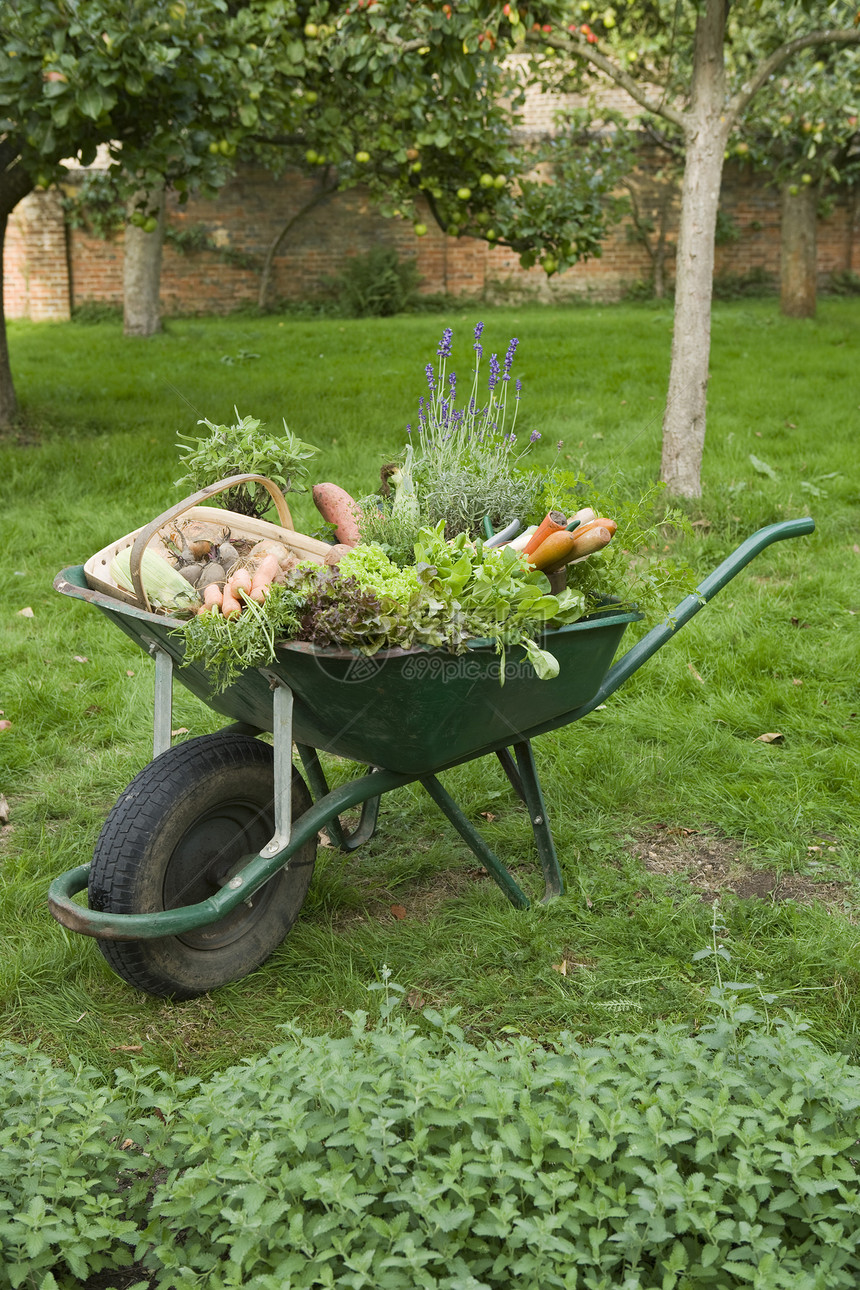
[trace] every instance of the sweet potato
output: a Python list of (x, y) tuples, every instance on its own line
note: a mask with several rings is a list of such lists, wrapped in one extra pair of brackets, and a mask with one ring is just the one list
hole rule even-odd
[(314, 486), (312, 490), (313, 501), (323, 518), (335, 526), (335, 535), (339, 544), (344, 544), (351, 547), (357, 544), (360, 536), (358, 522), (359, 509), (356, 502), (345, 490), (330, 482), (324, 482)]
[(348, 554), (352, 551), (353, 547), (347, 544), (340, 543), (332, 546), (325, 556), (325, 566), (332, 566), (338, 564), (341, 558)]

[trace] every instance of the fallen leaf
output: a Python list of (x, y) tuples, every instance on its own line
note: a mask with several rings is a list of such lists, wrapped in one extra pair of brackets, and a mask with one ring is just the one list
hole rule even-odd
[(427, 999), (418, 991), (412, 988), (405, 997), (405, 1001), (408, 1007), (415, 1011), (421, 1011), (427, 1006)]
[(801, 622), (799, 618), (793, 617), (790, 620), (793, 625), (801, 629), (810, 627), (810, 624), (807, 622)]
[(860, 554), (860, 544), (859, 544), (854, 543), (852, 548), (854, 553), (856, 554)]
[(127, 669), (126, 672), (127, 677), (131, 678), (135, 676), (135, 672), (133, 670)]
[(783, 422), (787, 428), (794, 429), (798, 427), (795, 424), (788, 421)]
[(692, 675), (696, 680), (702, 684), (704, 684), (704, 681), (702, 677), (695, 668), (691, 662), (687, 664), (688, 669)]
[(326, 831), (320, 831), (318, 834), (318, 841), (321, 846), (330, 848), (334, 845)]
[(495, 821), (498, 817), (493, 813), (488, 811), (484, 811), (479, 813), (483, 818), (489, 822)]
[(395, 904), (390, 907), (390, 911), (395, 918), (399, 920), (405, 919), (407, 915), (406, 909), (401, 905)]
[(34, 618), (34, 612), (32, 608), (28, 606), (18, 611), (18, 615), (27, 618)]
[(792, 684), (796, 686), (802, 686), (804, 681), (800, 678), (792, 678)]
[(109, 1048), (111, 1052), (143, 1052), (143, 1046), (139, 1044), (133, 1044), (131, 1045), (120, 1045)]
[(586, 905), (588, 909), (590, 909), (594, 906), (590, 898), (586, 897), (585, 900)]
[(12, 727), (12, 723), (9, 719), (0, 720), (0, 730), (7, 730)]
[(122, 1150), (127, 1150), (135, 1145), (133, 1139), (127, 1138), (122, 1142), (121, 1147)]
[(763, 742), (769, 744), (779, 742), (784, 740), (784, 735), (779, 732), (766, 732), (756, 737), (754, 741)]
[(79, 655), (74, 655), (73, 660), (79, 663), (86, 663), (89, 661), (87, 657)]
[(778, 479), (778, 474), (769, 464), (754, 455), (755, 454), (749, 453), (749, 460), (756, 472), (769, 478), (775, 481)]
[(0, 793), (0, 824), (6, 824), (9, 822), (10, 814), (10, 810), (8, 801), (2, 793)]
[(567, 976), (568, 963), (566, 959), (564, 959), (558, 964), (553, 964), (552, 968), (563, 976)]
[(181, 735), (189, 733), (189, 729), (185, 727), (181, 727), (171, 731), (171, 737), (175, 737)]

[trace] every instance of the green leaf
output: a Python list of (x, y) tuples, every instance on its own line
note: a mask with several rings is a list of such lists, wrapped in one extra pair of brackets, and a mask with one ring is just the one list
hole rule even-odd
[(776, 471), (770, 465), (750, 452), (749, 457), (750, 462), (757, 473), (767, 477), (776, 482), (779, 477)]

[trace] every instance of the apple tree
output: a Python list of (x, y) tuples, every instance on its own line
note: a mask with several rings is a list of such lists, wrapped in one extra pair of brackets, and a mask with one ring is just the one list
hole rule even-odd
[[(412, 215), (417, 236), (422, 232), (419, 197), (450, 235), (476, 233), (515, 250), (527, 264), (540, 257), (546, 269), (596, 253), (617, 205), (611, 195), (625, 163), (623, 152), (608, 148), (604, 137), (590, 138), (582, 120), (537, 145), (516, 135), (517, 115), (524, 91), (523, 79), (498, 56), (496, 35), (450, 5), (406, 0), (359, 0), (347, 5), (320, 0), (258, 0), (230, 5), (224, 0), (8, 0), (0, 13), (0, 31), (9, 57), (0, 63), (0, 238), (10, 212), (24, 195), (60, 176), (64, 157), (88, 166), (100, 144), (108, 148), (118, 192), (131, 201), (131, 224), (140, 232), (141, 250), (158, 255), (160, 192), (170, 185), (182, 196), (194, 187), (213, 194), (242, 155), (277, 169), (295, 163), (322, 176), (321, 190), (364, 183), (384, 212)], [(0, 425), (8, 422), (16, 407), (4, 331), (0, 343)]]
[[(63, 173), (62, 160), (73, 158), (86, 167), (94, 160), (100, 144), (108, 146), (115, 165), (125, 174), (128, 189), (148, 192), (159, 183), (210, 185), (213, 190), (229, 172), (229, 158), (210, 146), (224, 135), (220, 124), (228, 113), (236, 52), (221, 20), (226, 6), (219, 0), (7, 0), (0, 9), (0, 36), (6, 54), (0, 61), (0, 251), (9, 215), (20, 200), (37, 187), (46, 187)], [(4, 325), (0, 325), (0, 428), (17, 412)]]
[[(728, 143), (758, 93), (783, 73), (791, 76), (791, 60), (806, 49), (832, 50), (837, 58), (842, 47), (860, 44), (856, 0), (788, 0), (634, 0), (614, 3), (588, 0), (519, 0), (493, 7), (482, 0), (460, 0), (455, 12), (469, 11), (474, 33), (464, 38), (464, 49), (490, 32), (500, 52), (522, 47), (532, 53), (532, 75), (543, 87), (560, 90), (609, 85), (624, 89), (643, 115), (682, 142), (684, 158), (676, 264), (675, 316), (669, 384), (663, 422), (662, 477), (674, 494), (693, 498), (701, 494), (701, 462), (705, 439), (714, 245), (722, 170)], [(414, 5), (415, 25), (422, 26), (422, 5)], [(558, 268), (571, 262), (561, 254)]]
[(779, 75), (759, 93), (731, 144), (731, 153), (741, 161), (749, 161), (762, 178), (779, 189), (781, 200), (780, 304), (783, 315), (798, 317), (815, 316), (817, 287), (817, 221), (834, 185), (855, 185), (860, 178), (860, 48), (838, 52), (827, 49), (803, 52), (796, 61), (791, 76)]

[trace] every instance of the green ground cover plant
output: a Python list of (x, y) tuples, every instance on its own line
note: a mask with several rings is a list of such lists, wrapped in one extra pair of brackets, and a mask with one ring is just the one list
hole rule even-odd
[(466, 1036), (454, 1009), (407, 1014), (400, 1005), (404, 990), (383, 970), (381, 1003), (349, 1015), (347, 1034), (313, 1036), (287, 1024), (270, 1051), (201, 1081), (144, 1067), (117, 1072), (112, 1091), (93, 1067), (60, 1068), (38, 1051), (17, 1047), (0, 1059), (0, 1248), (4, 1256), (3, 1285), (65, 1290), (84, 1284), (136, 1286), (136, 1290), (189, 1290), (202, 1284), (265, 1290), (353, 1287), (501, 1290), (515, 1281), (526, 1290), (641, 1290), (741, 1290), (851, 1290), (860, 1274), (855, 1148), (860, 1131), (859, 1068), (818, 1048), (797, 1019), (769, 1017), (767, 995), (750, 1005), (718, 987), (710, 993), (707, 1018), (696, 1037), (685, 1026), (659, 1023), (650, 1034), (617, 1034), (587, 1045), (566, 1031), (543, 1042), (517, 1035), (475, 1044)]
[[(146, 344), (122, 338), (119, 324), (11, 325), (10, 338), (24, 416), (18, 435), (0, 446), (0, 650), (2, 654), (0, 789), (9, 807), (0, 838), (0, 991), (3, 1036), (66, 1061), (74, 1054), (102, 1071), (143, 1062), (199, 1076), (266, 1051), (288, 1020), (311, 1034), (342, 1034), (384, 961), (407, 988), (408, 1008), (458, 1006), (469, 1041), (499, 1037), (507, 1026), (538, 1040), (566, 1029), (584, 1040), (673, 1022), (695, 1031), (705, 1016), (710, 967), (692, 957), (707, 941), (714, 898), (719, 894), (739, 980), (755, 981), (808, 1017), (815, 1037), (828, 1051), (858, 1053), (857, 888), (860, 832), (856, 669), (858, 634), (858, 306), (846, 298), (825, 301), (815, 321), (786, 321), (767, 300), (716, 305), (704, 498), (688, 508), (693, 534), (664, 543), (704, 576), (746, 535), (772, 521), (812, 513), (816, 535), (770, 548), (612, 698), (604, 710), (538, 741), (535, 749), (568, 891), (562, 899), (523, 913), (509, 906), (417, 785), (384, 798), (380, 833), (352, 856), (322, 845), (309, 900), (289, 939), (259, 972), (214, 994), (178, 1006), (138, 995), (109, 972), (94, 943), (61, 929), (46, 913), (45, 892), (54, 875), (89, 860), (102, 823), (118, 795), (151, 755), (152, 664), (92, 609), (55, 595), (52, 577), (178, 501), (176, 436), (194, 437), (200, 417), (226, 424), (235, 407), (319, 447), (313, 468), (361, 497), (376, 486), (380, 466), (394, 458), (415, 412), (416, 378), (439, 339), (440, 319), (425, 315), (359, 321), (273, 318), (177, 319)], [(561, 438), (560, 464), (634, 497), (646, 491), (656, 474), (672, 318), (666, 305), (601, 307), (475, 309), (445, 317), (466, 333), (482, 316), (492, 336), (518, 336), (523, 395), (517, 431), (542, 434), (531, 455), (548, 465)], [(528, 820), (494, 761), (484, 758), (445, 775), (450, 790), (524, 886), (539, 896)], [(177, 687), (173, 728), (197, 736), (218, 728), (216, 715)], [(298, 527), (312, 533), (320, 520), (307, 496), (289, 499)], [(325, 767), (333, 783), (350, 776), (353, 768), (332, 761)], [(221, 361), (241, 353), (259, 355), (252, 363)]]

